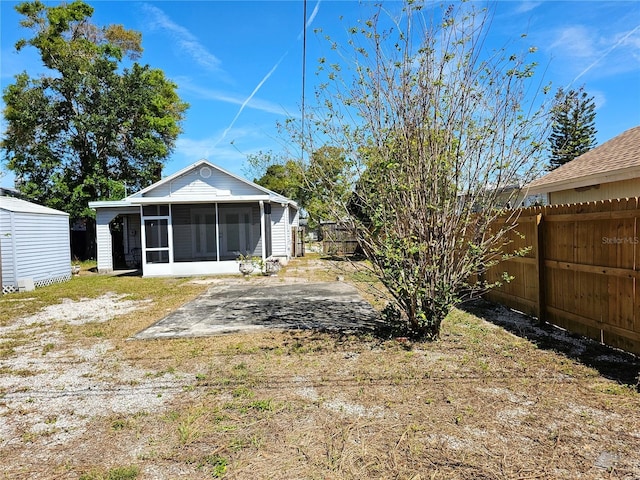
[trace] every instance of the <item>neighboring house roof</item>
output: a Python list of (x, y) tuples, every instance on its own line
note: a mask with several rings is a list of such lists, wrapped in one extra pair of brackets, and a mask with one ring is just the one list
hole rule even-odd
[(12, 212), (35, 214), (40, 214), (55, 215), (68, 216), (68, 214), (64, 212), (40, 205), (13, 197), (4, 196), (0, 196), (0, 209)]
[(528, 194), (534, 194), (552, 192), (595, 185), (640, 177), (640, 126), (630, 129), (608, 141), (530, 183), (524, 190), (528, 189)]
[[(205, 160), (201, 160), (119, 201), (101, 201), (89, 202), (89, 207), (122, 207), (134, 205), (165, 203), (191, 203), (214, 202), (263, 201), (285, 204), (298, 208), (296, 202), (281, 195), (225, 170)], [(201, 193), (190, 196), (184, 193), (172, 192), (172, 185), (175, 181), (177, 185), (182, 177), (199, 172), (198, 181), (206, 182), (215, 172), (227, 176), (248, 187), (242, 194), (235, 194), (229, 190), (217, 190), (214, 198), (201, 195)], [(204, 176), (203, 172), (208, 172)]]

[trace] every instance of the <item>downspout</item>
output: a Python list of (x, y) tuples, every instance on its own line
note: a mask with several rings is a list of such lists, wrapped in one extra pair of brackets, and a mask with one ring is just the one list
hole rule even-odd
[(265, 221), (264, 205), (264, 201), (259, 201), (260, 212), (261, 230), (261, 256), (263, 261), (267, 260), (266, 259), (266, 254)]

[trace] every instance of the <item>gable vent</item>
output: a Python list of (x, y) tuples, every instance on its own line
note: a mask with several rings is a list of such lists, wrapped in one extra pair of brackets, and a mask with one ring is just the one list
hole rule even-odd
[(200, 170), (200, 174), (201, 178), (205, 178), (206, 179), (211, 177), (212, 172), (211, 168), (207, 166), (203, 166)]

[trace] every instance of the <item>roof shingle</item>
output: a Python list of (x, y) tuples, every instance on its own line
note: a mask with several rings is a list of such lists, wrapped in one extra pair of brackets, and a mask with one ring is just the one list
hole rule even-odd
[(608, 141), (530, 183), (529, 187), (538, 190), (544, 186), (560, 183), (564, 183), (599, 174), (607, 174), (619, 170), (624, 170), (635, 167), (640, 167), (640, 125), (628, 130)]

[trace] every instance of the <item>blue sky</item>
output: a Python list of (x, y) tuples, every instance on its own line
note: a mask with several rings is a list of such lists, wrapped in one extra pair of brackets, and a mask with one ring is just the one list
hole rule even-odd
[[(299, 116), (302, 94), (302, 33), (304, 21), (302, 0), (274, 1), (102, 1), (86, 1), (95, 8), (93, 19), (99, 25), (118, 23), (142, 33), (144, 53), (139, 62), (161, 69), (178, 85), (180, 97), (191, 105), (175, 150), (165, 165), (164, 175), (169, 175), (203, 158), (240, 175), (250, 175), (246, 156), (261, 151), (280, 152), (283, 143), (275, 125), (291, 116)], [(595, 96), (597, 140), (602, 143), (632, 127), (640, 125), (640, 1), (500, 1), (493, 4), (495, 13), (490, 32), (490, 41), (498, 46), (527, 32), (526, 44), (538, 47), (537, 59), (551, 88), (584, 86), (589, 95)], [(311, 102), (317, 59), (329, 53), (324, 34), (340, 39), (346, 27), (359, 18), (368, 18), (373, 2), (308, 0), (307, 5), (306, 97)], [(33, 49), (15, 53), (15, 41), (31, 33), (19, 27), (19, 17), (13, 8), (18, 2), (0, 0), (0, 82), (3, 89), (12, 82), (15, 74), (24, 70), (35, 77), (43, 71)], [(2, 166), (1, 186), (13, 186), (13, 175)], [(389, 9), (400, 8), (399, 1), (386, 1)], [(323, 29), (318, 37), (314, 29)]]

